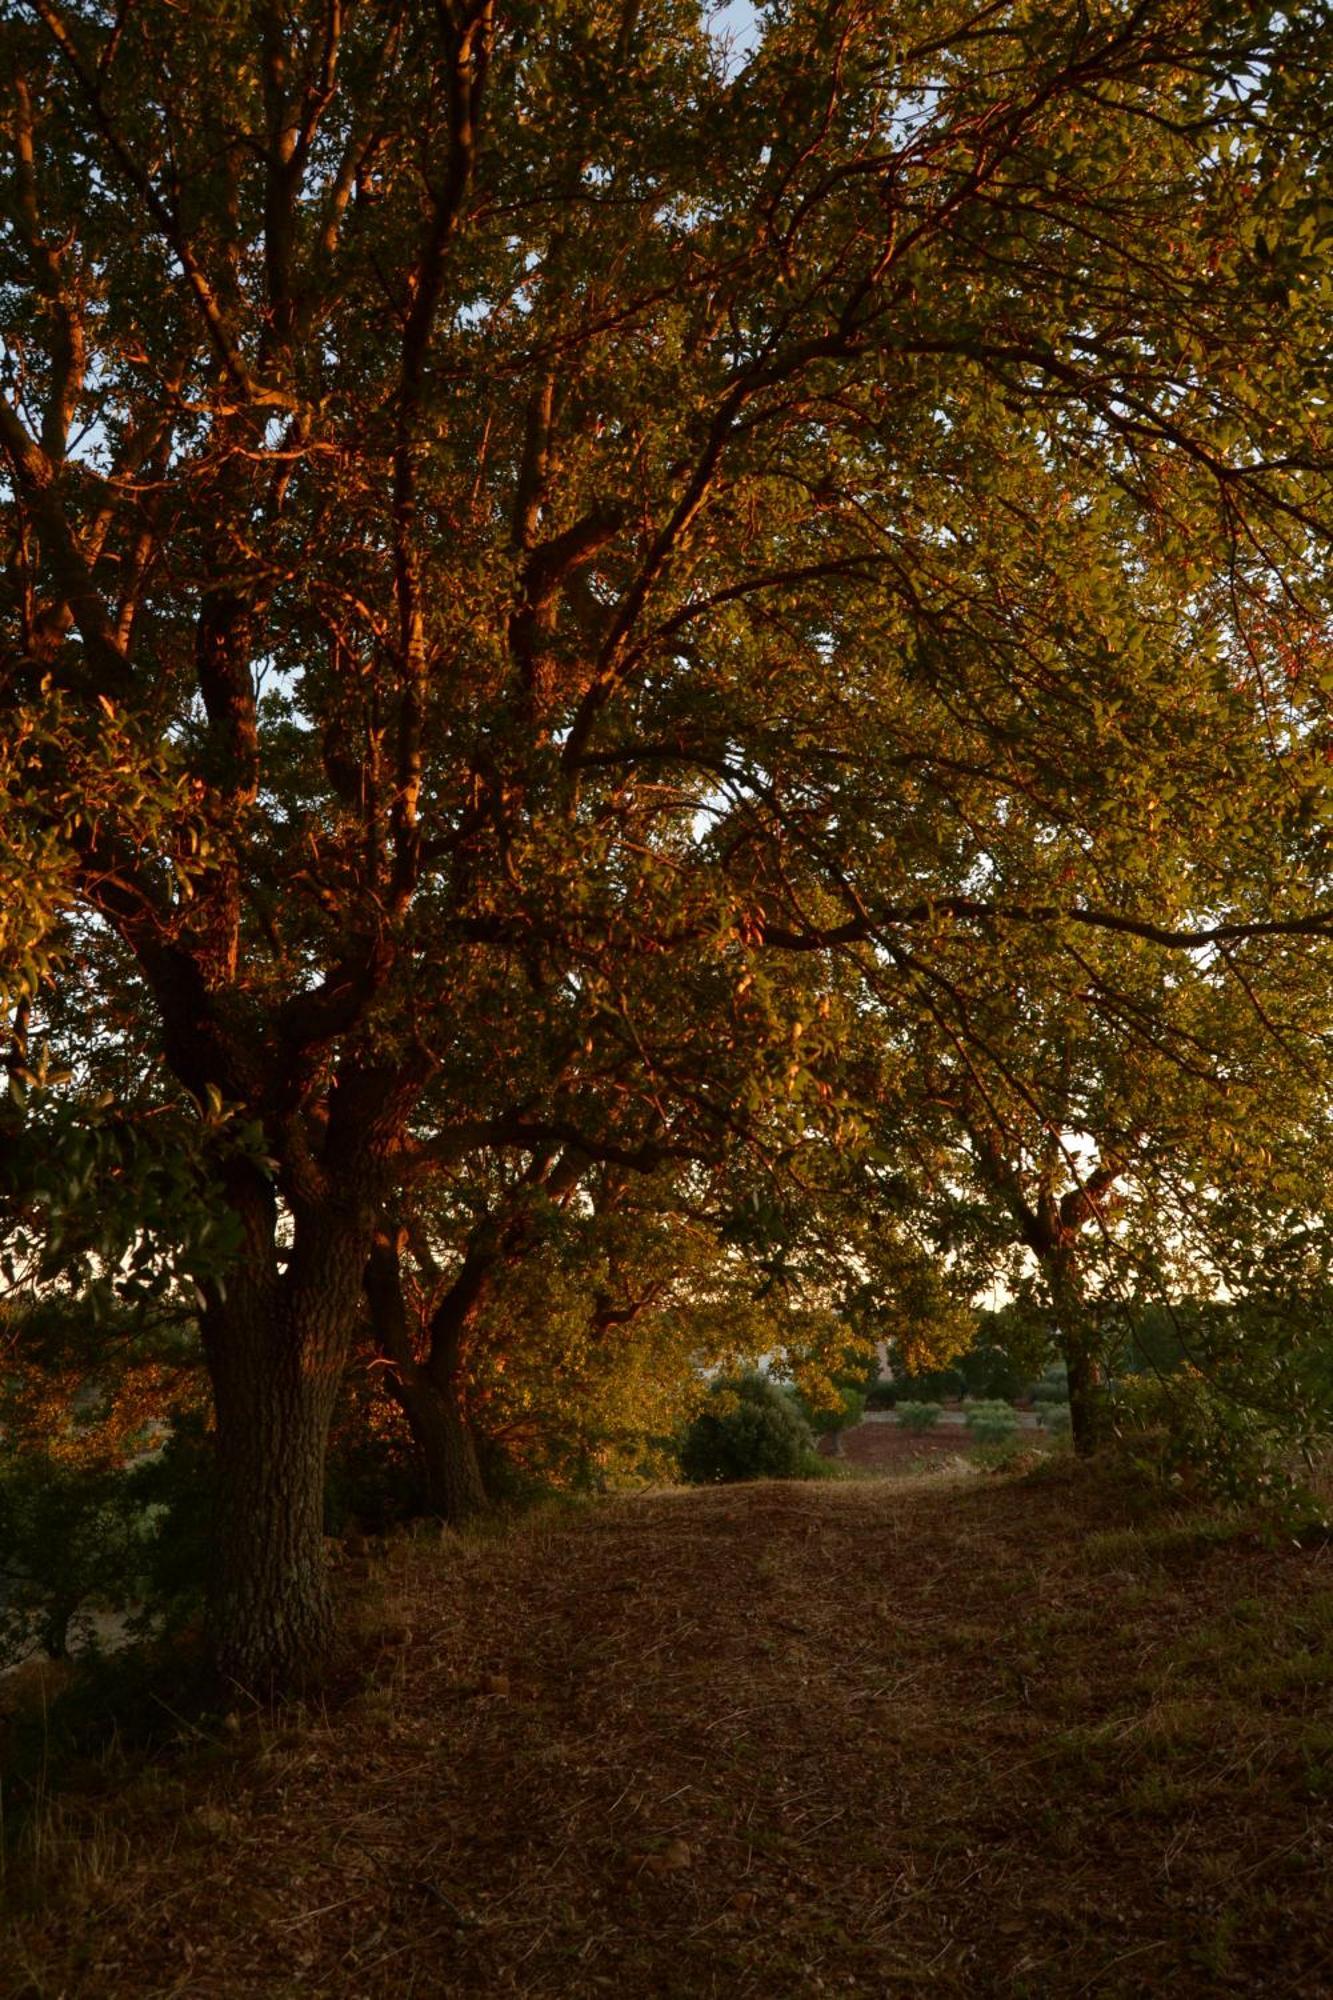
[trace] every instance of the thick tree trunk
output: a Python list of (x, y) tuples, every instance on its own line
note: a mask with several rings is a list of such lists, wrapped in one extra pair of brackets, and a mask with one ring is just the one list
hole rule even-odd
[(437, 1384), (425, 1369), (417, 1368), (396, 1373), (390, 1385), (408, 1420), (418, 1452), (426, 1511), (453, 1525), (460, 1525), (486, 1510), (488, 1503), (474, 1436), (461, 1410), (454, 1383)]
[(267, 1328), (237, 1330), (234, 1317), (221, 1336), (234, 1351), (213, 1369), (217, 1422), (217, 1571), (211, 1604), (217, 1662), (224, 1675), (260, 1697), (310, 1680), (327, 1661), (334, 1639), (334, 1617), (323, 1547), (324, 1448), (334, 1396), (321, 1371), (311, 1370), (279, 1313)]
[(334, 1617), (322, 1535), (327, 1430), (351, 1341), (370, 1230), (368, 1220), (336, 1204), (296, 1222), (295, 1242), (284, 1273), (276, 1262), (271, 1195), (266, 1190), (243, 1203), (247, 1242), (224, 1291), (218, 1289), (204, 1306), (203, 1331), (216, 1413), (217, 1569), (211, 1597), (216, 1660), (223, 1675), (261, 1698), (311, 1681), (327, 1665), (334, 1642)]

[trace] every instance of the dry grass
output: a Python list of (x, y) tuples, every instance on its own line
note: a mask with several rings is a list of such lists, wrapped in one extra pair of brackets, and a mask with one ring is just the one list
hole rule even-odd
[(42, 1906), (19, 1917), (0, 1969), (0, 1990), (38, 2000), (167, 1996), (596, 1996), (1008, 1995), (1274, 1994), (1285, 2000), (1333, 1993), (1333, 1883), (1328, 1870), (1333, 1771), (1333, 1552), (1276, 1549), (1198, 1519), (1134, 1526), (1098, 1486), (1053, 1476), (1036, 1483), (920, 1480), (655, 1494), (437, 1549), (404, 1548), (360, 1594), (361, 1615), (378, 1634), (363, 1685), (336, 1709), (242, 1716), (239, 1730), (139, 1769), (118, 1796), (63, 1801)]

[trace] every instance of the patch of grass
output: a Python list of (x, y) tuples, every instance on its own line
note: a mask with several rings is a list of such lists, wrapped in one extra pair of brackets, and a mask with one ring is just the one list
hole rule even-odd
[(1167, 1519), (1157, 1524), (1093, 1531), (1085, 1542), (1085, 1555), (1092, 1565), (1132, 1567), (1188, 1565), (1199, 1557), (1239, 1539), (1252, 1539), (1255, 1531), (1252, 1523), (1232, 1514)]
[(1034, 1472), (1050, 1454), (1052, 1448), (1046, 1439), (1035, 1433), (1014, 1428), (1001, 1435), (990, 1435), (979, 1429), (970, 1434), (979, 1439), (972, 1452), (972, 1463), (984, 1472), (1028, 1474)]
[(34, 1662), (0, 1683), (0, 1747), (5, 1789), (5, 1838), (11, 1852), (54, 1798), (117, 1785), (169, 1747), (185, 1739), (200, 1742), (219, 1739), (223, 1718), (214, 1680), (197, 1642), (187, 1639), (163, 1647), (126, 1650), (109, 1655), (92, 1654), (74, 1663)]
[(855, 1477), (853, 1469), (838, 1459), (815, 1450), (802, 1454), (798, 1476), (803, 1480), (844, 1482)]

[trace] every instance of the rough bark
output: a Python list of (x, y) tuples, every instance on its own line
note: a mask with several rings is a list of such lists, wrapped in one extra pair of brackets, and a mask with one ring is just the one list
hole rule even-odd
[(308, 1680), (326, 1660), (334, 1639), (333, 1610), (324, 1558), (322, 1537), (325, 1440), (332, 1404), (332, 1385), (308, 1367), (297, 1342), (277, 1314), (266, 1331), (235, 1312), (216, 1315), (212, 1370), (217, 1410), (217, 1546), (219, 1566), (211, 1614), (221, 1673), (260, 1696)]
[(382, 1226), (377, 1232), (366, 1270), (365, 1283), (377, 1345), (389, 1365), (385, 1383), (406, 1415), (417, 1450), (425, 1509), (456, 1526), (485, 1510), (488, 1504), (475, 1441), (464, 1412), (461, 1392), (463, 1327), (484, 1283), (480, 1258), (469, 1259), (438, 1305), (426, 1330), (426, 1358), (418, 1360), (403, 1289), (400, 1231)]
[(389, 1385), (405, 1413), (417, 1448), (422, 1478), (423, 1502), (427, 1512), (457, 1526), (485, 1511), (489, 1505), (473, 1433), (461, 1409), (455, 1380), (438, 1383), (422, 1368), (395, 1375)]
[(246, 1248), (223, 1289), (215, 1290), (204, 1308), (203, 1328), (216, 1412), (218, 1569), (211, 1598), (217, 1664), (223, 1676), (260, 1697), (307, 1682), (326, 1667), (336, 1628), (322, 1540), (326, 1436), (353, 1329), (370, 1227), (356, 1212), (330, 1200), (318, 1214), (296, 1218), (296, 1240), (285, 1271), (279, 1269), (274, 1243), (271, 1195), (252, 1188), (245, 1191)]

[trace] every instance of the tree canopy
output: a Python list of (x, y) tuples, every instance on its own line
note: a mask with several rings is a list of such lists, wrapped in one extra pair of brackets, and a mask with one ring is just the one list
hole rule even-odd
[[(10, 1068), (20, 1102), (50, 1041), (72, 1129), (144, 1135), (169, 1119), (173, 1175), (146, 1222), (197, 1281), (219, 1443), (219, 1656), (246, 1683), (292, 1675), (326, 1648), (331, 1621), (318, 1541), (323, 1442), (372, 1265), (443, 1168), (573, 1186), (598, 1165), (641, 1174), (742, 1171), (824, 1189), (858, 1156), (867, 1214), (892, 1195), (905, 1270), (955, 1183), (950, 1146), (1001, 1159), (1017, 1106), (1049, 1136), (1079, 1123), (1123, 1147), (1160, 1072), (1195, 1076), (1214, 1125), (1236, 1126), (1232, 1017), (1298, 1069), (1322, 1057), (1321, 968), (1333, 921), (1327, 850), (1330, 205), (1326, 12), (1167, 0), (767, 6), (750, 52), (728, 58), (695, 5), (242, 1), (205, 9), (9, 0), (0, 318), (5, 496), (0, 963), (14, 1012)], [(1022, 1026), (1037, 1007), (1065, 1047), (1132, 1046), (1116, 1085), (1088, 1086)], [(1271, 996), (1293, 977), (1310, 997), (1278, 1034)], [(116, 1138), (134, 1235), (134, 1146)]]

